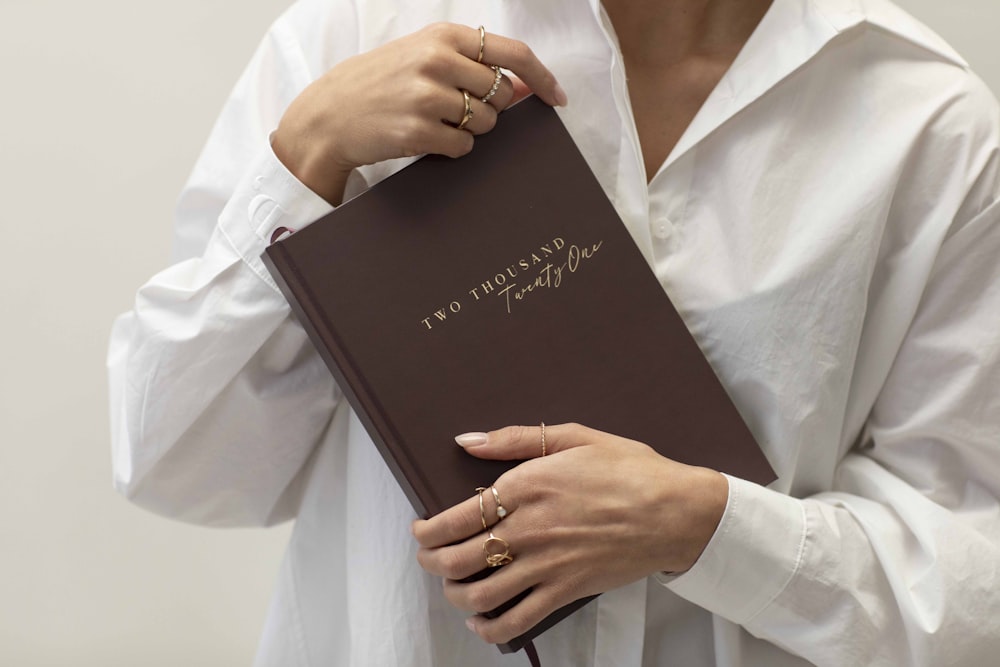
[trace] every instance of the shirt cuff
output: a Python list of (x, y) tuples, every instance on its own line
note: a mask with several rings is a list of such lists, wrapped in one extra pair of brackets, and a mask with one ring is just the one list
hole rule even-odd
[(297, 179), (278, 159), (268, 143), (265, 148), (246, 171), (219, 221), (220, 228), (235, 250), (258, 275), (275, 289), (276, 285), (259, 257), (271, 241), (275, 231), (284, 228), (290, 231), (300, 230), (332, 211), (333, 207)]
[(679, 575), (658, 575), (657, 579), (675, 593), (711, 612), (738, 624), (745, 624), (768, 605), (784, 590), (799, 568), (806, 537), (805, 509), (800, 501), (753, 483), (727, 475), (729, 486), (729, 497), (723, 516), (715, 533), (699, 559), (691, 569)]

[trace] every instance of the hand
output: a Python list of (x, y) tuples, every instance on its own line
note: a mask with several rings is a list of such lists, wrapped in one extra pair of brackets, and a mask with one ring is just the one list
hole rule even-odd
[(468, 626), (489, 643), (503, 643), (521, 634), (555, 610), (575, 600), (627, 584), (659, 571), (685, 571), (695, 563), (716, 529), (729, 497), (727, 479), (716, 471), (684, 465), (661, 456), (645, 444), (573, 424), (546, 427), (547, 456), (541, 459), (540, 427), (510, 427), (486, 434), (469, 434), (465, 450), (479, 458), (507, 460), (529, 459), (501, 476), (494, 484), (508, 513), (500, 522), (491, 492), (484, 493), (487, 520), (496, 536), (508, 541), (514, 560), (484, 579), (466, 584), (459, 581), (486, 568), (483, 547), (487, 534), (483, 531), (479, 502), (475, 496), (427, 520), (416, 520), (412, 530), (420, 545), (418, 561), (427, 572), (445, 577), (445, 595), (456, 607), (471, 612), (491, 611), (530, 587), (529, 595), (496, 619), (474, 616)]
[[(390, 159), (432, 153), (458, 157), (472, 150), (473, 136), (492, 130), (499, 111), (532, 90), (550, 105), (566, 104), (566, 96), (554, 78), (524, 43), (490, 33), (486, 35), (482, 63), (477, 62), (480, 46), (480, 30), (452, 24), (438, 23), (337, 64), (304, 90), (289, 106), (271, 140), (276, 155), (297, 178), (334, 205), (340, 203), (348, 174), (353, 168)], [(521, 80), (503, 77), (496, 93), (485, 103), (480, 100), (488, 94), (495, 80), (494, 64), (514, 72)], [(463, 90), (469, 91), (473, 115), (463, 130), (456, 129), (465, 114)]]

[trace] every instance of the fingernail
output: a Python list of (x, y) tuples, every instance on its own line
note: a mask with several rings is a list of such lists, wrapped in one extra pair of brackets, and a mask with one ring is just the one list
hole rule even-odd
[(475, 447), (481, 446), (486, 444), (488, 439), (487, 433), (481, 432), (468, 432), (455, 437), (455, 441), (464, 448)]
[(568, 98), (566, 93), (559, 83), (556, 82), (554, 92), (556, 101), (558, 106), (566, 106), (568, 102)]
[(468, 618), (464, 621), (466, 626), (470, 631), (474, 632), (476, 631), (475, 624), (472, 618)]

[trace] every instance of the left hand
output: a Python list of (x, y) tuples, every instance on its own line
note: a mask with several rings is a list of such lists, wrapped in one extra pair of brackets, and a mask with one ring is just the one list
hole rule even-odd
[(495, 620), (475, 615), (467, 624), (488, 643), (502, 643), (522, 634), (557, 609), (577, 599), (619, 587), (659, 571), (681, 572), (693, 565), (716, 530), (728, 500), (728, 483), (721, 473), (668, 460), (644, 444), (574, 424), (546, 426), (547, 457), (541, 458), (540, 427), (509, 427), (486, 434), (484, 444), (466, 445), (467, 452), (480, 458), (504, 460), (529, 459), (502, 475), (494, 484), (508, 513), (501, 522), (497, 518), (495, 502), (489, 489), (484, 495), (487, 521), (496, 536), (508, 542), (514, 560), (483, 580), (469, 583), (458, 582), (486, 568), (483, 545), (487, 535), (483, 530), (477, 495), (431, 518), (414, 522), (412, 531), (420, 545), (417, 560), (426, 571), (444, 577), (445, 596), (458, 608), (476, 613), (492, 610), (529, 588), (530, 594)]

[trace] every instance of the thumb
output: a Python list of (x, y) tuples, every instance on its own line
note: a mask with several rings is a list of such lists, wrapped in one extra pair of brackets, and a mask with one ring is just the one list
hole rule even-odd
[(471, 432), (456, 436), (455, 441), (470, 454), (482, 459), (501, 460), (521, 460), (539, 457), (590, 443), (597, 432), (592, 429), (576, 424), (562, 424), (558, 425), (522, 426), (510, 426), (490, 432)]

